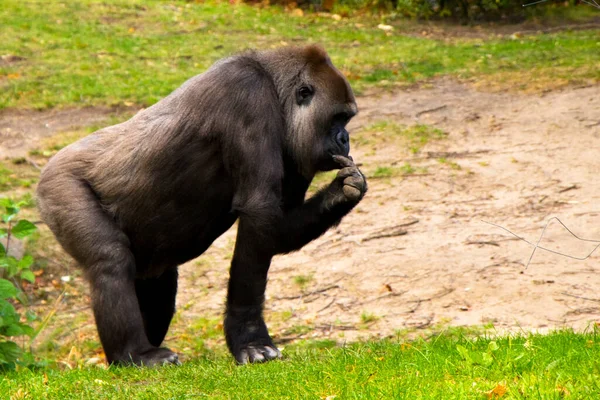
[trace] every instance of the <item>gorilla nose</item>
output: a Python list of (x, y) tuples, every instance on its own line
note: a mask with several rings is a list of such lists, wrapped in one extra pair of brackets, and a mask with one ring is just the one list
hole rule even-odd
[(350, 148), (349, 140), (349, 136), (348, 132), (344, 129), (341, 129), (336, 136), (336, 139), (339, 147), (342, 153), (342, 155), (346, 156), (349, 154)]
[(349, 140), (349, 136), (347, 131), (346, 130), (342, 130), (338, 133), (337, 138), (337, 140), (341, 145), (345, 146), (348, 144)]

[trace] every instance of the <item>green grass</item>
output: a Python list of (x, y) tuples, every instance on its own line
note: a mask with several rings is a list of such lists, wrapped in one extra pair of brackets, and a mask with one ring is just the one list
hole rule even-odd
[(372, 176), (374, 178), (388, 178), (393, 176), (397, 173), (396, 172), (393, 168), (389, 167), (377, 167)]
[(295, 284), (300, 287), (301, 290), (304, 290), (309, 283), (313, 280), (313, 276), (311, 275), (298, 275), (293, 278)]
[(5, 0), (0, 8), (0, 55), (15, 55), (26, 59), (12, 62), (0, 62), (0, 108), (44, 108), (56, 106), (78, 106), (104, 104), (152, 104), (170, 92), (188, 78), (203, 71), (216, 60), (245, 48), (267, 48), (290, 44), (319, 42), (328, 49), (334, 62), (349, 78), (358, 91), (370, 86), (410, 83), (441, 75), (481, 80), (513, 88), (546, 88), (600, 78), (600, 32), (594, 30), (535, 35), (517, 39), (433, 39), (408, 35), (400, 25), (390, 34), (376, 28), (382, 20), (376, 16), (361, 16), (338, 21), (314, 14), (296, 17), (277, 7), (262, 8), (245, 5), (231, 5), (227, 2), (200, 2), (132, 0), (99, 1), (95, 0), (54, 2)]
[[(26, 166), (22, 167), (18, 164), (14, 164), (9, 167), (8, 163), (0, 161), (0, 193), (17, 188), (30, 188), (33, 183), (37, 180), (37, 175), (40, 173), (32, 173), (30, 168)], [(27, 170), (27, 172), (22, 172)]]
[(66, 371), (51, 369), (40, 371), (24, 369), (6, 373), (0, 380), (0, 392), (18, 398), (47, 399), (183, 399), (200, 398), (223, 399), (323, 399), (327, 398), (346, 399), (491, 399), (500, 397), (504, 399), (591, 399), (600, 397), (600, 339), (593, 333), (577, 334), (565, 331), (544, 335), (533, 335), (492, 339), (481, 337), (474, 338), (455, 330), (429, 339), (410, 342), (391, 340), (332, 348), (330, 343), (284, 348), (285, 360), (260, 365), (236, 366), (227, 356), (209, 356), (185, 362), (183, 366), (150, 369), (85, 367)]
[(361, 314), (361, 323), (365, 325), (368, 325), (379, 320), (380, 317), (374, 314), (369, 312), (363, 311)]
[(423, 124), (417, 124), (410, 126), (402, 125), (392, 121), (382, 120), (364, 127), (361, 131), (351, 135), (351, 144), (358, 147), (365, 146), (369, 146), (374, 148), (378, 146), (402, 142), (412, 154), (416, 154), (428, 143), (433, 140), (440, 140), (447, 137), (447, 133), (437, 128)]
[(441, 164), (448, 165), (451, 169), (456, 170), (461, 170), (462, 168), (459, 164), (453, 161), (451, 161), (444, 157), (440, 158), (439, 157), (438, 162)]

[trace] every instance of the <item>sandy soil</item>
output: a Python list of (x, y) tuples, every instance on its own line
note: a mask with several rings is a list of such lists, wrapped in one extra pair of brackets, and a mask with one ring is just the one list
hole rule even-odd
[[(427, 87), (359, 97), (360, 114), (349, 126), (355, 133), (381, 119), (408, 125), (422, 123), (436, 126), (449, 134), (446, 140), (431, 142), (414, 156), (402, 145), (357, 146), (351, 151), (356, 161), (363, 163), (366, 172), (378, 166), (409, 164), (427, 173), (369, 180), (369, 192), (359, 207), (336, 228), (296, 253), (275, 258), (270, 272), (266, 306), (267, 322), (280, 341), (318, 336), (347, 341), (366, 336), (388, 336), (401, 329), (493, 323), (498, 330), (541, 330), (565, 326), (583, 328), (600, 317), (600, 274), (596, 274), (596, 255), (581, 261), (538, 250), (526, 270), (532, 247), (484, 221), (500, 224), (535, 243), (549, 218), (556, 215), (579, 236), (600, 240), (599, 214), (598, 149), (600, 145), (600, 86), (581, 87), (540, 95), (485, 93), (449, 80), (437, 80)], [(235, 228), (220, 237), (204, 256), (181, 267), (179, 302), (180, 316), (175, 325), (184, 325), (199, 317), (219, 318), (223, 309), (229, 259), (235, 236)], [(550, 225), (540, 245), (581, 258), (594, 249), (595, 243), (578, 241), (557, 224)], [(23, 144), (15, 146), (11, 140), (0, 141), (0, 157), (37, 141), (35, 129), (20, 127)], [(0, 130), (6, 136), (6, 126), (16, 129), (3, 114)], [(58, 315), (72, 315), (74, 306), (63, 306)], [(89, 119), (104, 117), (102, 111)]]
[(134, 107), (88, 107), (75, 109), (62, 109), (40, 112), (26, 110), (20, 111), (9, 110), (0, 112), (0, 159), (22, 157), (27, 155), (28, 150), (37, 148), (43, 138), (67, 131), (103, 123), (113, 116), (134, 112)]

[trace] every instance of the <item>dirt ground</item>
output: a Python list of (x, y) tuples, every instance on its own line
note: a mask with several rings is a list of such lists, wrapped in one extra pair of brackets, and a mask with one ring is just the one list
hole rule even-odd
[[(582, 261), (539, 250), (525, 269), (533, 247), (485, 221), (496, 223), (536, 243), (549, 217), (557, 216), (580, 237), (600, 240), (600, 204), (598, 149), (600, 145), (600, 86), (581, 87), (538, 95), (481, 92), (450, 80), (437, 80), (425, 87), (368, 95), (358, 98), (360, 113), (350, 124), (351, 131), (358, 132), (377, 121), (391, 121), (409, 126), (418, 123), (436, 126), (449, 134), (446, 139), (429, 143), (418, 154), (411, 154), (399, 145), (354, 146), (352, 157), (371, 172), (378, 166), (411, 164), (418, 172), (411, 175), (369, 180), (369, 192), (360, 205), (336, 228), (298, 252), (274, 258), (270, 272), (266, 306), (267, 323), (280, 341), (317, 337), (346, 341), (364, 337), (393, 335), (397, 330), (493, 323), (498, 331), (545, 330), (568, 325), (582, 330), (600, 317), (600, 274), (596, 274), (597, 253)], [(180, 267), (179, 315), (176, 326), (203, 317), (217, 320), (222, 315), (229, 259), (236, 232), (233, 227), (202, 257)], [(598, 243), (577, 241), (557, 223), (550, 224), (540, 245), (577, 257), (586, 257)], [(13, 154), (9, 143), (0, 136), (0, 155)], [(65, 305), (56, 315), (72, 316), (73, 310)], [(6, 126), (6, 114), (0, 124), (0, 135)], [(29, 129), (24, 136), (35, 135), (35, 129)]]

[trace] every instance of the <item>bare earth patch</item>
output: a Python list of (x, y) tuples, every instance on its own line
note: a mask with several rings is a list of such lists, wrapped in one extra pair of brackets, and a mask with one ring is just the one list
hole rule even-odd
[(0, 111), (0, 160), (9, 157), (13, 158), (25, 156), (29, 150), (38, 147), (41, 139), (63, 132), (87, 126), (103, 123), (111, 117), (133, 110), (124, 108), (104, 107), (88, 107), (76, 109), (64, 109), (45, 111), (19, 110), (8, 110)]
[(547, 21), (542, 22), (533, 20), (526, 21), (518, 24), (507, 24), (490, 22), (472, 26), (449, 23), (445, 23), (440, 21), (420, 22), (414, 26), (409, 25), (400, 27), (401, 30), (407, 34), (417, 37), (422, 36), (445, 40), (451, 40), (459, 38), (478, 39), (488, 39), (494, 37), (520, 37), (524, 35), (531, 35), (543, 33), (552, 33), (564, 31), (572, 31), (590, 29), (597, 29), (600, 24), (600, 17), (586, 19), (586, 22), (576, 22), (570, 23), (559, 20), (553, 22)]
[[(558, 216), (579, 236), (600, 240), (599, 207), (600, 87), (575, 88), (538, 96), (481, 92), (449, 80), (437, 80), (429, 87), (358, 98), (360, 114), (351, 124), (351, 132), (359, 132), (379, 120), (408, 125), (428, 124), (448, 132), (447, 139), (431, 142), (414, 155), (399, 144), (355, 145), (351, 153), (370, 177), (376, 167), (409, 165), (422, 172), (369, 180), (369, 192), (361, 204), (338, 227), (294, 254), (275, 257), (271, 268), (266, 303), (267, 323), (280, 341), (317, 337), (346, 341), (363, 337), (392, 335), (398, 330), (445, 325), (479, 325), (492, 322), (499, 331), (538, 330), (569, 326), (581, 329), (600, 317), (600, 280), (595, 255), (583, 262), (538, 250), (528, 268), (524, 269), (533, 248), (483, 220), (499, 224), (535, 242), (549, 217)], [(221, 319), (235, 232), (234, 227), (215, 242), (204, 256), (180, 267), (179, 317), (172, 329), (171, 338), (197, 318)], [(556, 224), (550, 226), (541, 245), (582, 258), (596, 245), (577, 241)], [(71, 316), (73, 306), (60, 308), (59, 319)], [(88, 324), (85, 329), (93, 333), (93, 324)]]

